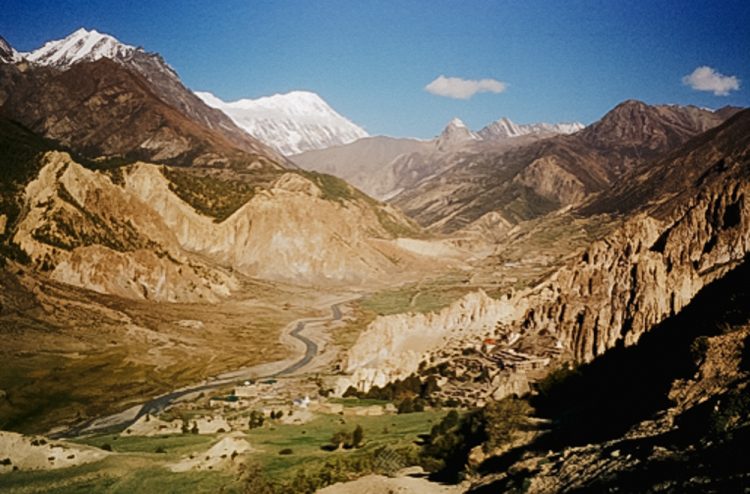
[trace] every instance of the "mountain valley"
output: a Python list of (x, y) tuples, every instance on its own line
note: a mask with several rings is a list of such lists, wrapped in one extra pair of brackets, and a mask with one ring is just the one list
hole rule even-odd
[(0, 489), (4, 492), (367, 492), (388, 489), (398, 492), (741, 492), (750, 485), (750, 467), (745, 459), (750, 412), (747, 396), (750, 348), (747, 275), (750, 238), (750, 110), (728, 104), (715, 111), (697, 106), (622, 100), (589, 125), (575, 122), (517, 124), (505, 116), (476, 131), (456, 117), (432, 140), (371, 135), (309, 90), (227, 102), (207, 91), (193, 92), (162, 56), (83, 27), (34, 51), (19, 52), (0, 36), (0, 359)]

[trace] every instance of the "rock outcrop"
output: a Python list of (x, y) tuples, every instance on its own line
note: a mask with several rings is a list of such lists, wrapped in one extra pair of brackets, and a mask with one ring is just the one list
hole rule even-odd
[(343, 282), (354, 283), (381, 278), (399, 270), (406, 271), (420, 263), (420, 257), (390, 240), (392, 234), (385, 230), (381, 221), (382, 215), (389, 215), (393, 222), (409, 223), (394, 211), (389, 212), (363, 200), (329, 200), (315, 182), (297, 173), (284, 173), (265, 190), (258, 190), (250, 200), (220, 224), (198, 213), (170, 191), (168, 180), (157, 167), (139, 163), (125, 174), (125, 188), (151, 206), (176, 237), (183, 249), (202, 254), (251, 276), (307, 283)]

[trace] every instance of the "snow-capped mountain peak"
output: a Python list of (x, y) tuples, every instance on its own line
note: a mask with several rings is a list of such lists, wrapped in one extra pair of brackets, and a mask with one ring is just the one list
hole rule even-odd
[(0, 35), (0, 62), (5, 63), (11, 63), (16, 62), (21, 60), (21, 55)]
[(88, 30), (80, 28), (63, 39), (46, 42), (44, 46), (25, 55), (29, 61), (43, 65), (58, 67), (68, 66), (81, 61), (93, 61), (103, 58), (116, 59), (126, 57), (139, 49), (122, 43), (110, 35), (101, 33), (95, 30)]
[(436, 146), (438, 150), (445, 151), (468, 142), (477, 140), (480, 138), (470, 130), (463, 121), (458, 118), (453, 118), (446, 126), (436, 141)]
[(459, 128), (468, 128), (464, 122), (460, 119), (458, 117), (454, 117), (447, 125), (446, 128), (450, 127)]
[(513, 122), (508, 117), (504, 117), (492, 123), (478, 132), (484, 138), (515, 137), (526, 134), (521, 127)]
[(225, 102), (207, 91), (194, 93), (208, 105), (221, 110), (234, 120), (236, 124), (258, 139), (276, 148), (285, 155), (298, 154), (308, 150), (319, 149), (348, 143), (368, 136), (366, 131), (338, 113), (316, 93), (305, 91), (292, 91), (292, 92), (253, 99), (242, 99), (231, 102)]

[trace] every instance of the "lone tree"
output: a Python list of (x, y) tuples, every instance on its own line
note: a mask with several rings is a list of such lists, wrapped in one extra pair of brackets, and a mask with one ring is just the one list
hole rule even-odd
[(356, 448), (360, 447), (364, 438), (364, 433), (363, 429), (361, 425), (357, 425), (352, 434), (352, 446)]

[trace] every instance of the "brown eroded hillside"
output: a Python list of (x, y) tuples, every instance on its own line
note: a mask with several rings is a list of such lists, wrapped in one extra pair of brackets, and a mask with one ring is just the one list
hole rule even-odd
[(78, 63), (64, 70), (25, 63), (0, 65), (0, 114), (91, 159), (107, 158), (121, 163), (140, 159), (173, 165), (230, 167), (240, 169), (277, 168), (286, 164), (285, 159), (253, 138), (217, 131), (167, 103), (161, 96), (162, 90), (138, 74), (109, 59), (104, 58), (93, 62)]

